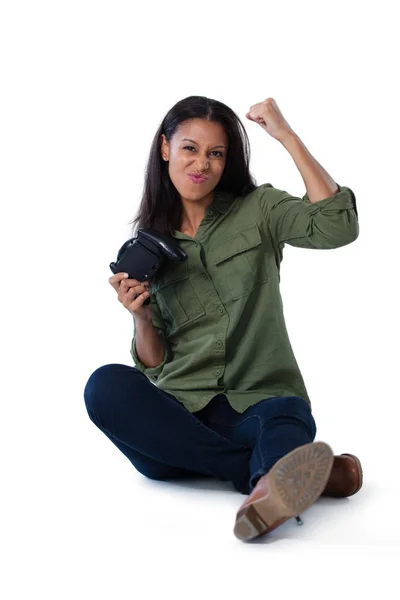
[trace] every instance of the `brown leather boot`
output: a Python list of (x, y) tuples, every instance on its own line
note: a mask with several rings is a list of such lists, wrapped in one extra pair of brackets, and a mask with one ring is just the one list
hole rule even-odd
[(334, 462), (330, 476), (326, 486), (321, 496), (340, 497), (347, 497), (353, 495), (359, 491), (362, 486), (363, 480), (363, 474), (360, 460), (355, 456), (351, 454), (342, 454), (339, 456), (334, 455)]
[(234, 533), (237, 538), (247, 541), (271, 531), (287, 520), (298, 515), (315, 502), (325, 488), (333, 467), (333, 453), (330, 447), (324, 442), (314, 442), (300, 446), (277, 461), (267, 474), (263, 475), (257, 482), (254, 488), (237, 512)]

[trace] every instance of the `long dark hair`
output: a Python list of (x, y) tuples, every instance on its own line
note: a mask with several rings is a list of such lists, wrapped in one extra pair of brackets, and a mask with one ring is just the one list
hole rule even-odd
[(167, 113), (155, 135), (151, 147), (145, 173), (145, 182), (140, 206), (136, 216), (129, 224), (133, 224), (132, 231), (132, 237), (136, 234), (137, 228), (148, 228), (167, 235), (172, 235), (175, 230), (179, 230), (181, 224), (182, 206), (180, 196), (169, 176), (168, 169), (168, 163), (161, 158), (161, 133), (165, 134), (167, 141), (170, 141), (180, 123), (188, 119), (201, 118), (221, 123), (227, 135), (229, 144), (224, 172), (216, 188), (235, 193), (235, 195), (244, 195), (254, 190), (257, 186), (249, 171), (250, 153), (250, 145), (246, 131), (239, 118), (231, 108), (219, 101), (202, 96), (190, 96), (176, 103)]

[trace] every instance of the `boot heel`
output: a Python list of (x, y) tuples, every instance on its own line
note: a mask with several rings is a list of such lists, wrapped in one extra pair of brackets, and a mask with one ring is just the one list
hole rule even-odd
[(248, 508), (241, 516), (239, 516), (235, 524), (234, 531), (235, 536), (239, 539), (246, 541), (263, 534), (268, 528), (268, 526), (251, 504)]

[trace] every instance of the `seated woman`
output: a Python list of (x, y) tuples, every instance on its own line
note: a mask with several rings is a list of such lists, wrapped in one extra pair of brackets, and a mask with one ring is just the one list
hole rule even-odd
[(311, 155), (287, 123), (273, 98), (252, 106), (246, 118), (256, 122), (289, 151), (301, 173), (308, 193), (298, 198), (267, 183), (257, 186), (249, 171), (249, 144), (246, 132), (238, 116), (224, 103), (204, 97), (192, 96), (179, 101), (165, 116), (153, 140), (147, 165), (144, 191), (135, 224), (172, 237), (187, 254), (187, 261), (172, 264), (149, 283), (127, 278), (123, 272), (109, 278), (120, 303), (133, 315), (134, 327), (131, 354), (136, 366), (110, 364), (99, 367), (90, 376), (83, 393), (90, 418), (145, 477), (156, 479), (206, 476), (233, 483), (236, 490), (248, 496), (237, 512), (234, 533), (241, 541), (267, 533), (312, 505), (322, 495), (341, 497), (355, 494), (363, 484), (360, 461), (350, 453), (335, 456), (326, 442), (315, 442), (316, 428), (309, 397), (287, 333), (280, 290), (280, 267), (285, 243), (301, 248), (334, 249), (356, 241), (359, 231), (355, 196), (350, 188), (338, 185)]

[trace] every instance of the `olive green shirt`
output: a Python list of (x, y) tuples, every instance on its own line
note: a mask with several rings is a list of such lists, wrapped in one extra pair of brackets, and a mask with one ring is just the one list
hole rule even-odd
[(134, 333), (130, 352), (137, 368), (157, 387), (172, 394), (191, 412), (201, 410), (217, 394), (224, 393), (233, 409), (240, 413), (261, 400), (272, 397), (294, 395), (302, 397), (311, 405), (302, 375), (292, 349), (285, 323), (280, 288), (280, 264), (285, 243), (301, 248), (330, 249), (344, 246), (356, 240), (359, 233), (358, 217), (355, 196), (350, 188), (338, 185), (339, 191), (327, 198), (311, 204), (307, 193), (301, 199), (265, 183), (243, 197), (216, 189), (213, 203), (207, 210), (194, 238), (175, 230), (174, 237), (188, 256), (187, 261), (171, 264), (164, 276), (150, 286), (153, 323), (165, 346), (164, 360), (157, 366), (146, 368), (137, 357)]

